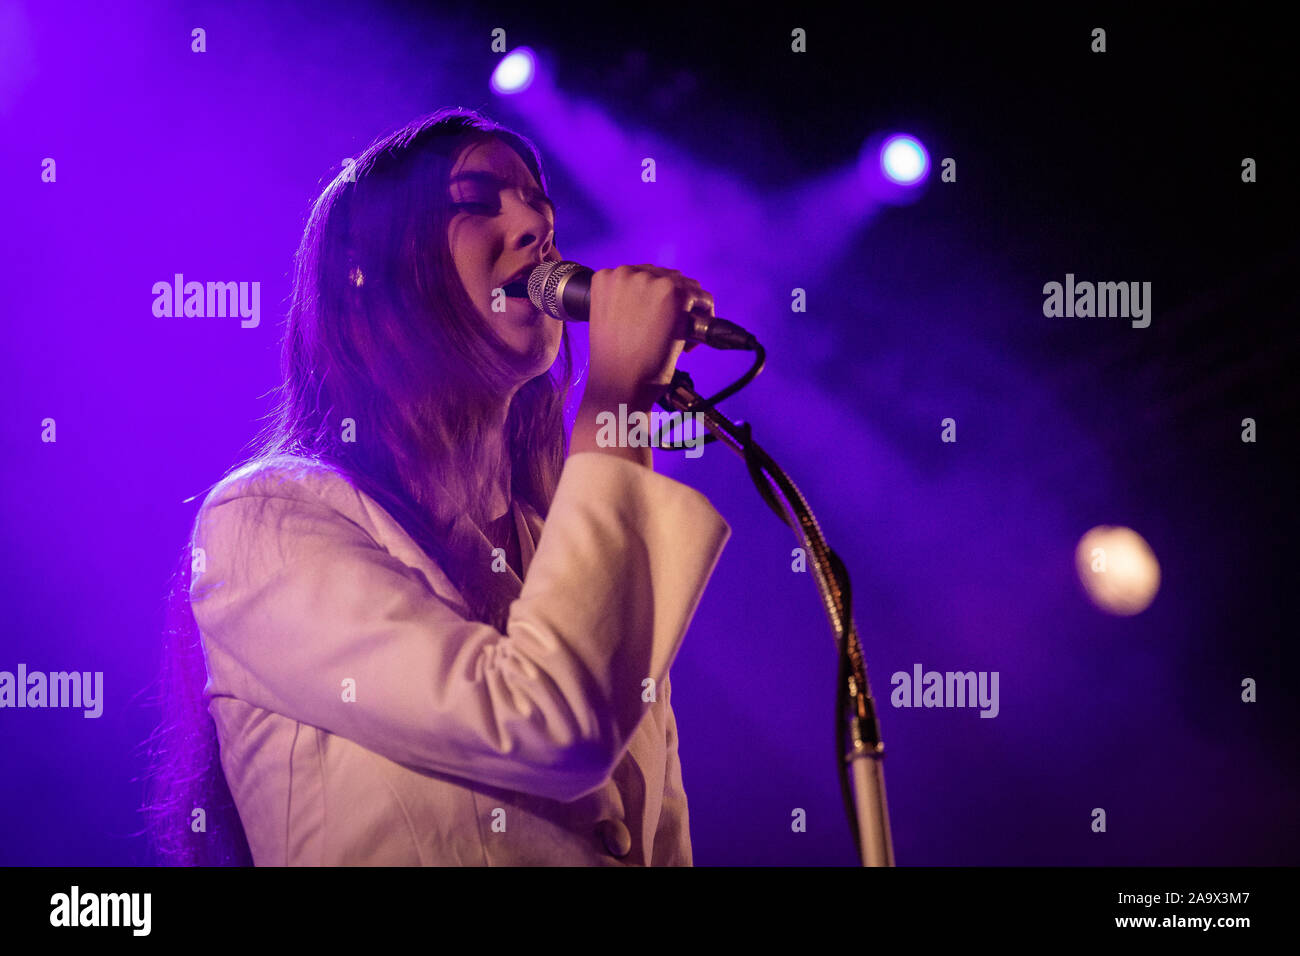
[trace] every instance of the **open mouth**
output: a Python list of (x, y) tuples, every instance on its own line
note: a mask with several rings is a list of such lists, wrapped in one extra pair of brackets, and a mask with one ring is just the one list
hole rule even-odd
[(526, 279), (521, 278), (513, 281), (503, 286), (503, 290), (508, 297), (517, 298), (528, 298), (527, 283)]

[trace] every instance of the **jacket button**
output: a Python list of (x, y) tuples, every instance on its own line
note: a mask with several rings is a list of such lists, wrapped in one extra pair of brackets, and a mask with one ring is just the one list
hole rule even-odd
[(630, 852), (632, 844), (631, 835), (628, 829), (622, 821), (617, 819), (603, 820), (597, 828), (607, 850), (612, 856), (619, 858), (626, 856)]

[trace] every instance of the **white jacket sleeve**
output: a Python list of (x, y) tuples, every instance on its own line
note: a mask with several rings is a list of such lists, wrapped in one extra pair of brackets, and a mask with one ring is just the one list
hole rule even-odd
[(339, 476), (328, 495), (308, 482), (237, 483), (208, 497), (196, 523), (195, 545), (203, 549), (206, 568), (193, 583), (190, 596), (207, 657), (210, 696), (225, 695), (345, 737), (398, 763), (559, 800), (573, 800), (601, 786), (621, 759), (647, 708), (640, 697), (646, 677), (662, 684), (731, 529), (702, 494), (672, 479), (613, 456), (588, 451), (568, 458), (520, 596), (511, 606), (506, 633), (468, 619), (432, 590), (424, 573), (393, 556), (370, 532), (369, 511), (357, 492)]
[(671, 706), (670, 678), (665, 680), (662, 686), (667, 707), (665, 787), (661, 805), (660, 822), (655, 838), (652, 857), (652, 866), (693, 866), (693, 856), (689, 825), (689, 808), (683, 782), (676, 718)]

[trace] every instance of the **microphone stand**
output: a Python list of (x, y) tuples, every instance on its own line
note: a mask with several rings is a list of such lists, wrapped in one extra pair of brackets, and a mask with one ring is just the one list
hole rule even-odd
[[(838, 769), (847, 812), (863, 866), (894, 866), (894, 860), (882, 766), (884, 749), (869, 687), (864, 660), (852, 617), (848, 576), (842, 562), (826, 542), (813, 512), (791, 479), (751, 437), (749, 424), (732, 422), (696, 392), (689, 374), (678, 369), (666, 393), (658, 401), (663, 409), (699, 415), (716, 438), (742, 457), (760, 494), (782, 521), (794, 530), (811, 561), (817, 586), (841, 655), (836, 706)], [(849, 777), (853, 782), (853, 797), (849, 797)]]

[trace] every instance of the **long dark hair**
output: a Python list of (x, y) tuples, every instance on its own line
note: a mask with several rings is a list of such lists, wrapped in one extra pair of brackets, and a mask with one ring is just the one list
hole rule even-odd
[[(282, 381), (276, 406), (245, 459), (226, 473), (287, 456), (329, 464), (383, 506), (444, 570), (465, 599), (470, 616), (503, 630), (512, 593), (503, 575), (493, 574), (474, 529), (491, 519), (483, 475), (508, 464), (492, 458), (491, 425), (478, 411), (509, 381), (500, 339), (479, 316), (458, 277), (446, 237), (452, 211), (447, 186), (453, 162), (466, 146), (496, 137), (516, 151), (544, 191), (547, 187), (539, 153), (528, 139), (471, 110), (446, 108), (379, 139), (327, 185), (313, 206), (297, 253), (291, 306), (282, 346)], [(216, 729), (203, 697), (207, 665), (189, 600), (191, 542), (186, 543), (171, 583), (160, 683), (161, 724), (150, 738), (146, 828), (156, 862), (175, 865), (250, 865), (251, 854), (220, 764)], [(514, 395), (505, 423), (512, 496), (545, 517), (567, 453), (563, 419), (574, 367), (566, 333), (559, 367), (524, 384)], [(206, 833), (191, 830), (193, 809), (205, 809)]]

